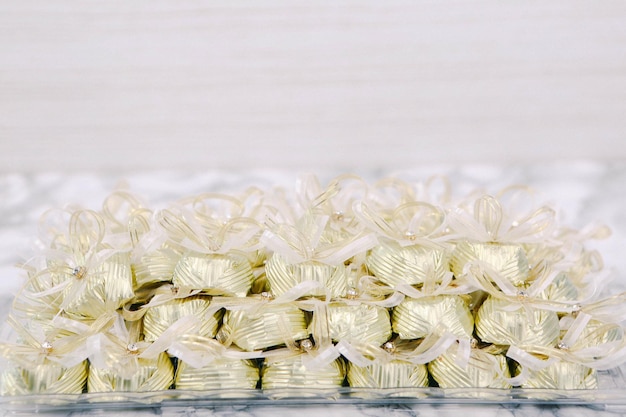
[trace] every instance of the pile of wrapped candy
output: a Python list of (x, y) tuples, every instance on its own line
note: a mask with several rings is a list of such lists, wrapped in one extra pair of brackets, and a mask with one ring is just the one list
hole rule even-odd
[(10, 337), (0, 343), (0, 391), (2, 395), (63, 394), (122, 391), (279, 389), (352, 387), (382, 389), (432, 387), (451, 388), (507, 388), (597, 389), (597, 371), (615, 367), (626, 361), (626, 340), (621, 322), (626, 318), (625, 294), (608, 295), (601, 257), (585, 243), (609, 234), (604, 226), (576, 230), (559, 225), (554, 208), (537, 204), (533, 192), (525, 186), (512, 186), (492, 195), (478, 192), (454, 200), (444, 179), (410, 183), (391, 178), (371, 184), (347, 174), (322, 187), (314, 176), (301, 177), (294, 191), (251, 188), (237, 195), (206, 193), (182, 200), (156, 212), (125, 190), (113, 193), (98, 211), (78, 208), (48, 211), (41, 219), (40, 252), (23, 265), (28, 279), (16, 297), (9, 316)]

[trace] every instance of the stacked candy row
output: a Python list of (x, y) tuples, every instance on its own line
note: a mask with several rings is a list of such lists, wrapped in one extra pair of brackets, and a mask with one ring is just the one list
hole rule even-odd
[(553, 209), (528, 205), (532, 195), (525, 187), (511, 187), (494, 196), (475, 194), (453, 203), (446, 189), (437, 198), (429, 194), (432, 184), (410, 184), (390, 179), (369, 186), (356, 177), (342, 176), (323, 189), (311, 176), (300, 181), (293, 199), (280, 190), (265, 193), (253, 188), (238, 196), (205, 193), (155, 213), (130, 194), (119, 191), (106, 200), (101, 211), (77, 210), (49, 212), (42, 218), (41, 254), (24, 266), (30, 277), (17, 297), (9, 320), (13, 337), (0, 345), (6, 364), (0, 378), (2, 394), (61, 393), (178, 389), (291, 388), (352, 386), (374, 388), (422, 387), (435, 383), (444, 388), (458, 387), (587, 389), (597, 387), (596, 370), (617, 366), (626, 358), (626, 342), (620, 322), (625, 318), (623, 294), (602, 299), (604, 287), (600, 255), (585, 248), (585, 240), (607, 234), (604, 228), (575, 231), (559, 226)]

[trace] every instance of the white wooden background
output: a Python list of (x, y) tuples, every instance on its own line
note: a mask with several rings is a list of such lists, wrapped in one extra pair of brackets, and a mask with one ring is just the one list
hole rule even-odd
[(329, 166), (391, 168), (441, 161), (511, 162), (577, 158), (626, 159), (626, 2), (613, 0), (445, 1), (254, 1), (0, 0), (0, 171), (160, 168), (324, 168)]

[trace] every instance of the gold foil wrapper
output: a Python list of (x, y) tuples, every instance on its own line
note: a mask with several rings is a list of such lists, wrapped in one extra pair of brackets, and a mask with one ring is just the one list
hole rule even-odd
[[(349, 271), (343, 264), (337, 266), (324, 264), (316, 261), (310, 261), (293, 264), (289, 263), (279, 254), (275, 254), (266, 262), (265, 271), (270, 290), (275, 296), (279, 296), (304, 281), (310, 281), (319, 282), (330, 291), (332, 297), (340, 297), (345, 295), (348, 288)], [(323, 290), (314, 290), (308, 295), (317, 296), (322, 296), (326, 294)]]
[[(97, 318), (106, 313), (117, 310), (134, 297), (134, 282), (131, 269), (129, 253), (117, 253), (92, 268), (77, 269), (75, 272), (64, 267), (65, 271), (54, 275), (53, 284), (57, 285), (67, 280), (75, 280), (74, 285), (69, 285), (62, 291), (62, 295), (58, 298), (58, 302), (70, 300), (66, 305), (65, 312), (68, 317), (76, 319), (89, 318)], [(83, 289), (77, 290), (83, 280), (87, 281)]]
[(254, 276), (248, 259), (243, 256), (232, 254), (223, 255), (219, 254), (201, 254), (189, 254), (182, 257), (174, 269), (172, 282), (175, 286), (202, 290), (210, 295), (233, 295), (241, 297), (245, 297), (249, 291), (254, 280)]
[(439, 283), (449, 271), (449, 255), (447, 251), (416, 246), (401, 247), (398, 243), (387, 241), (373, 248), (367, 256), (366, 264), (371, 273), (381, 281), (394, 288), (399, 284), (405, 284), (414, 285), (423, 284), (428, 277)]
[(427, 337), (438, 325), (444, 325), (448, 331), (460, 338), (471, 338), (474, 327), (474, 320), (467, 303), (464, 297), (456, 295), (438, 295), (440, 296), (425, 297), (417, 299), (406, 298), (393, 310), (392, 319), (393, 331), (403, 339), (417, 339)]
[(428, 387), (428, 374), (426, 365), (420, 364), (415, 364), (401, 360), (393, 360), (386, 363), (377, 362), (363, 368), (348, 362), (347, 367), (347, 379), (350, 387), (369, 388), (382, 388), (380, 389), (395, 388)]
[(507, 361), (503, 354), (494, 354), (477, 349), (472, 349), (467, 367), (461, 367), (455, 360), (456, 355), (450, 350), (428, 364), (428, 369), (431, 375), (441, 388), (497, 388), (508, 389), (512, 386), (502, 378), (510, 378)]
[[(357, 342), (365, 344), (369, 344), (380, 345), (390, 339), (392, 333), (391, 329), (389, 312), (386, 308), (364, 304), (356, 304), (340, 302), (333, 302), (328, 305), (326, 315), (329, 335), (332, 340), (337, 342), (343, 340), (349, 342)], [(324, 328), (324, 323), (319, 323), (320, 317), (314, 312), (310, 329)]]
[(162, 353), (155, 359), (150, 359), (138, 358), (130, 364), (128, 364), (124, 372), (119, 372), (122, 370), (113, 368), (101, 369), (91, 366), (89, 370), (88, 385), (88, 392), (141, 392), (167, 390), (173, 384), (174, 378), (174, 369), (171, 361), (166, 353)]
[(145, 340), (150, 342), (154, 341), (166, 330), (179, 319), (186, 316), (194, 316), (203, 324), (198, 331), (197, 335), (209, 337), (215, 337), (219, 328), (223, 314), (223, 310), (212, 313), (210, 308), (211, 300), (205, 296), (193, 296), (187, 298), (170, 300), (166, 303), (149, 308), (143, 318), (143, 331)]
[(164, 282), (171, 282), (173, 277), (175, 268), (182, 256), (182, 252), (171, 244), (165, 243), (162, 247), (154, 251), (143, 254), (139, 260), (131, 266), (135, 277), (137, 288), (148, 287)]
[(580, 297), (579, 291), (572, 281), (568, 278), (567, 274), (561, 273), (554, 280), (543, 292), (539, 294), (539, 297), (547, 300), (559, 302), (570, 302), (578, 300)]
[(538, 243), (526, 243), (522, 244), (529, 265), (538, 265), (544, 262), (551, 266), (563, 260), (564, 257), (561, 246), (547, 243)]
[(274, 304), (268, 303), (250, 311), (242, 310), (226, 311), (224, 315), (223, 324), (218, 334), (219, 340), (230, 340), (243, 350), (251, 351), (285, 344), (287, 340), (294, 341), (307, 338), (309, 334), (304, 312), (293, 304)]
[[(535, 371), (529, 369), (527, 378), (521, 385), (522, 388), (559, 389), (568, 390), (591, 389), (598, 389), (597, 372), (592, 369), (579, 364), (562, 361), (550, 365), (542, 370)], [(520, 368), (518, 364), (517, 371), (519, 372)]]
[(484, 342), (500, 345), (535, 346), (554, 346), (560, 335), (559, 319), (556, 313), (552, 311), (541, 310), (531, 307), (514, 310), (506, 310), (511, 304), (507, 301), (488, 297), (483, 303), (476, 316), (476, 335)]
[(527, 281), (529, 277), (529, 264), (522, 245), (493, 243), (476, 243), (465, 241), (460, 241), (456, 246), (451, 255), (450, 268), (456, 277), (462, 276), (464, 267), (468, 263), (477, 260), (484, 262), (489, 265), (497, 272), (510, 281), (514, 285), (520, 285)]
[(317, 390), (336, 388), (341, 387), (345, 378), (345, 366), (342, 360), (338, 359), (323, 367), (317, 367), (313, 369), (306, 368), (303, 363), (303, 355), (297, 354), (282, 359), (266, 362), (262, 369), (262, 389), (286, 389), (295, 388), (297, 389), (310, 388)]
[(66, 368), (55, 362), (47, 360), (44, 363), (27, 368), (16, 366), (9, 366), (0, 373), (0, 395), (13, 396), (35, 394), (79, 394), (83, 392), (87, 380), (88, 372), (88, 362), (84, 361), (70, 368)]
[[(599, 346), (608, 343), (621, 341), (624, 336), (623, 330), (620, 325), (611, 323), (604, 323), (592, 319), (587, 324), (580, 335), (570, 348), (571, 349), (576, 350)], [(562, 338), (565, 335), (567, 330), (562, 330), (561, 333)]]
[(256, 268), (261, 267), (265, 264), (268, 259), (268, 253), (265, 248), (261, 248), (261, 249), (249, 252), (247, 252), (244, 254), (247, 258), (252, 268)]
[(222, 390), (245, 389), (255, 389), (259, 380), (260, 374), (260, 370), (252, 361), (237, 359), (222, 358), (213, 362), (208, 365), (201, 368), (194, 368), (182, 361), (178, 361), (175, 380), (175, 388), (183, 390)]

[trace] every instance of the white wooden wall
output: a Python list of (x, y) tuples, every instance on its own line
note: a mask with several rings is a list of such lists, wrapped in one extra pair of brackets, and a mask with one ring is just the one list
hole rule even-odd
[(251, 1), (5, 0), (0, 2), (0, 171), (160, 168), (289, 168), (358, 167), (393, 168), (438, 161), (511, 162), (577, 158), (626, 159), (626, 2), (613, 0), (445, 1)]

